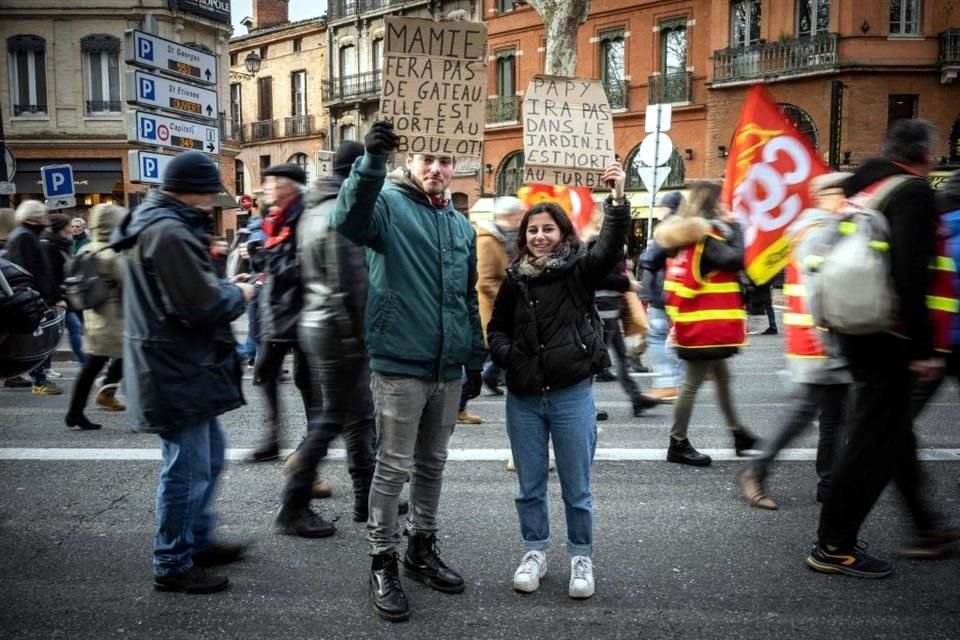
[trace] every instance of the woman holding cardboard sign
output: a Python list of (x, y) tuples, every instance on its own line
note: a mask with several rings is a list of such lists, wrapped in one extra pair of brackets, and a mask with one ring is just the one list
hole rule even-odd
[(597, 287), (621, 259), (629, 225), (630, 208), (623, 191), (626, 173), (616, 161), (604, 170), (602, 181), (613, 185), (613, 195), (604, 201), (605, 221), (598, 240), (589, 251), (581, 243), (569, 218), (558, 204), (547, 202), (536, 204), (525, 213), (518, 231), (518, 258), (513, 262), (496, 298), (487, 334), (493, 361), (507, 372), (507, 428), (519, 484), (516, 501), (525, 553), (512, 581), (516, 591), (535, 592), (546, 571), (546, 550), (549, 545), (549, 522), (546, 493), (550, 439), (553, 444), (567, 521), (567, 548), (572, 556), (569, 595), (574, 598), (588, 598), (595, 592), (591, 558), (593, 513), (590, 473), (596, 444), (596, 412), (592, 392), (592, 375), (611, 364), (603, 338), (602, 324), (593, 303)]

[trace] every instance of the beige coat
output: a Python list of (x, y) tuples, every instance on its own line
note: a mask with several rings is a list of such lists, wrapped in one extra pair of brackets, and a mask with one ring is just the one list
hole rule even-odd
[[(98, 266), (101, 277), (110, 283), (110, 295), (106, 302), (96, 308), (83, 311), (84, 325), (84, 351), (90, 355), (120, 358), (123, 353), (123, 318), (121, 292), (123, 277), (123, 256), (108, 248), (97, 255)], [(109, 244), (110, 235), (125, 213), (125, 209), (112, 205), (99, 205), (92, 210), (89, 222), (89, 233), (93, 240), (78, 251), (78, 255), (95, 252)]]
[(503, 236), (492, 222), (484, 221), (476, 224), (477, 238), (477, 267), (478, 275), (476, 288), (478, 293), (479, 313), (485, 341), (488, 324), (492, 316), (495, 299), (501, 285), (506, 276), (506, 270), (509, 265)]

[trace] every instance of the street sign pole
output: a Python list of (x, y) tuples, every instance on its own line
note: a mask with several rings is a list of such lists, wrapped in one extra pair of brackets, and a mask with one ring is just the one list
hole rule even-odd
[[(3, 124), (2, 107), (0, 107), (0, 183), (5, 183), (7, 180), (6, 152), (5, 139)], [(0, 192), (0, 206), (5, 207), (9, 207), (10, 202), (8, 193), (5, 190)]]
[[(658, 180), (657, 182), (659, 163), (655, 163), (653, 171), (653, 184), (648, 186), (650, 193), (650, 204), (648, 212), (647, 229), (645, 244), (645, 248), (648, 246), (652, 237), (653, 216), (658, 186)], [(659, 157), (660, 134), (661, 132), (660, 127), (659, 108), (655, 133), (656, 138), (655, 147), (655, 157)]]

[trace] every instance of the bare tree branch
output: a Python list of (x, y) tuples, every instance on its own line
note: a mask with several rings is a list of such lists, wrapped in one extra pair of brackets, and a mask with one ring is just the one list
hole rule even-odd
[(580, 25), (586, 21), (590, 6), (590, 0), (527, 0), (527, 3), (535, 9), (544, 21), (546, 37), (545, 73), (550, 75), (567, 76), (575, 76), (577, 57), (577, 33)]

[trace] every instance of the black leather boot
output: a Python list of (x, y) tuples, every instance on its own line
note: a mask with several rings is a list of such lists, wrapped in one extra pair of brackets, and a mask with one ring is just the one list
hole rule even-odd
[(736, 455), (739, 457), (747, 456), (749, 450), (757, 449), (757, 444), (759, 440), (756, 436), (745, 429), (742, 429), (733, 431), (735, 450)]
[(713, 460), (710, 457), (697, 451), (690, 443), (688, 439), (676, 440), (671, 437), (667, 455), (667, 461), (670, 462), (694, 466), (709, 466)]
[(274, 524), (275, 532), (284, 535), (291, 535), (306, 538), (320, 538), (332, 536), (335, 532), (335, 526), (314, 512), (308, 506), (299, 508), (283, 505), (278, 513)]
[(370, 575), (370, 594), (371, 602), (376, 613), (382, 618), (394, 622), (407, 620), (409, 616), (409, 606), (400, 581), (397, 555), (393, 553), (385, 553), (373, 556)]
[(409, 575), (423, 582), (435, 590), (447, 593), (462, 593), (465, 589), (464, 579), (455, 571), (447, 566), (440, 557), (435, 534), (414, 534), (409, 537), (407, 551), (403, 560), (404, 567)]

